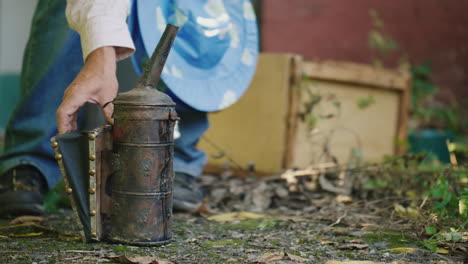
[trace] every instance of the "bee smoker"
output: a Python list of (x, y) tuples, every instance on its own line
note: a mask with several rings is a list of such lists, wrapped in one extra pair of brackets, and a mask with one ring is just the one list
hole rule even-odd
[(175, 109), (175, 104), (169, 96), (159, 91), (155, 88), (160, 79), (161, 73), (178, 30), (176, 26), (168, 25), (156, 49), (135, 88), (119, 95), (113, 102), (114, 106), (113, 148), (114, 156), (113, 162), (114, 174), (112, 181), (112, 210), (110, 220), (110, 233), (108, 239), (115, 242), (142, 245), (151, 245), (165, 243), (171, 238), (172, 194), (172, 185), (174, 176), (173, 167), (174, 148), (173, 143), (173, 135), (175, 123), (178, 119)]
[(66, 191), (69, 195), (76, 218), (82, 227), (82, 235), (85, 241), (106, 241), (137, 245), (158, 245), (168, 243), (172, 236), (171, 229), (172, 208), (173, 160), (174, 153), (173, 136), (175, 122), (179, 119), (175, 110), (175, 104), (170, 97), (156, 89), (160, 76), (178, 30), (177, 26), (167, 25), (162, 37), (135, 88), (127, 92), (119, 94), (114, 101), (114, 126), (105, 126), (89, 131), (60, 134), (51, 139), (65, 184)]

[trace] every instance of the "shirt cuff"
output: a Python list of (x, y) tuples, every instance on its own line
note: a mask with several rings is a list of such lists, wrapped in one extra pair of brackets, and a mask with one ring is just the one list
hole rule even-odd
[(127, 24), (125, 22), (119, 21), (111, 17), (93, 17), (95, 18), (88, 19), (86, 25), (80, 29), (79, 34), (80, 34), (84, 61), (92, 51), (98, 48), (106, 46), (111, 46), (115, 47), (117, 60), (121, 60), (126, 58), (132, 54), (135, 50), (134, 44), (131, 37)]

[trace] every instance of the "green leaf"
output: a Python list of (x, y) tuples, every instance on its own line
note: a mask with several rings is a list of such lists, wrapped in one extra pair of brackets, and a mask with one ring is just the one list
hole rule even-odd
[(425, 63), (418, 65), (414, 66), (413, 69), (412, 68), (414, 74), (424, 77), (426, 77), (430, 76), (432, 70), (432, 66), (430, 62), (425, 62)]
[(341, 108), (341, 104), (337, 99), (333, 99), (332, 102), (333, 106), (337, 109), (340, 109)]
[(442, 235), (445, 239), (447, 241), (452, 241), (453, 238), (452, 233), (443, 233)]
[(468, 188), (464, 188), (463, 192), (462, 193), (459, 201), (458, 202), (459, 211), (460, 215), (465, 216), (465, 217), (468, 216)]
[(363, 98), (359, 98), (357, 102), (357, 104), (358, 108), (362, 110), (367, 108), (375, 103), (375, 99), (372, 95), (368, 95), (368, 97)]
[(363, 188), (367, 190), (371, 190), (381, 188), (385, 188), (389, 185), (388, 184), (385, 180), (381, 179), (377, 179), (375, 180), (370, 179), (363, 184)]
[(437, 228), (433, 226), (428, 226), (424, 229), (426, 229), (426, 234), (431, 235), (435, 234), (437, 232)]
[(278, 221), (273, 219), (265, 219), (259, 223), (257, 227), (258, 228), (261, 230), (264, 230), (269, 229), (275, 227), (278, 223)]
[(452, 232), (452, 236), (453, 242), (457, 242), (461, 240), (462, 238), (462, 234), (458, 232)]
[(317, 122), (318, 118), (317, 117), (313, 115), (309, 115), (307, 119), (307, 123), (309, 126), (314, 127)]
[(425, 241), (421, 242), (422, 245), (432, 251), (432, 252), (436, 252), (437, 248), (437, 243), (433, 242), (435, 241)]

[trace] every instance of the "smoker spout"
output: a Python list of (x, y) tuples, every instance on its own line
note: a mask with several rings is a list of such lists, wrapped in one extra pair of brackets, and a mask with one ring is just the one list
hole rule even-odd
[(167, 24), (166, 28), (148, 64), (145, 68), (143, 73), (141, 77), (137, 83), (136, 88), (149, 87), (155, 88), (160, 79), (161, 74), (165, 64), (173, 43), (176, 36), (179, 28), (171, 24)]

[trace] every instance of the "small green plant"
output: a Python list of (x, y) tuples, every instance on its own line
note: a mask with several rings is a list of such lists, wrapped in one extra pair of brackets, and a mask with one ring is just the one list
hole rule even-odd
[[(315, 87), (319, 84), (315, 80), (311, 79), (304, 75), (302, 77), (301, 85), (295, 88), (299, 91), (305, 93), (303, 98), (307, 98), (303, 104), (303, 109), (298, 115), (301, 121), (306, 123), (310, 128), (314, 128), (317, 122), (321, 120), (330, 119), (336, 117), (340, 115), (341, 108), (341, 104), (337, 97), (333, 94), (323, 94), (316, 92), (312, 91), (311, 87)], [(324, 103), (331, 104), (333, 111), (331, 112), (326, 111), (322, 108)]]
[[(444, 251), (439, 246), (443, 244), (460, 242), (468, 226), (468, 173), (467, 168), (459, 159), (459, 168), (443, 165), (437, 160), (433, 159), (427, 154), (410, 154), (400, 157), (392, 157), (386, 161), (378, 175), (367, 179), (362, 185), (363, 190), (369, 190), (369, 194), (389, 194), (406, 197), (414, 202), (416, 197), (425, 198), (423, 203), (410, 205), (414, 208), (421, 207), (422, 215), (433, 216), (435, 220), (428, 220), (425, 229), (425, 238), (422, 238), (421, 244), (432, 251)], [(411, 113), (411, 124), (413, 129), (436, 129), (453, 132), (457, 136), (467, 135), (468, 125), (463, 116), (462, 108), (456, 99), (449, 103), (442, 103), (436, 99), (440, 89), (431, 81), (432, 71), (431, 63), (427, 62), (417, 65), (411, 65), (408, 61), (408, 56), (400, 56), (400, 69), (410, 70), (412, 75), (412, 87), (410, 103)], [(384, 22), (375, 10), (370, 10), (369, 14), (372, 22), (372, 27), (368, 35), (368, 46), (374, 53), (374, 65), (378, 67), (382, 66), (386, 58), (393, 55), (400, 50), (400, 46), (392, 37), (385, 33)], [(449, 144), (449, 151), (461, 157), (468, 157), (468, 148), (464, 148), (464, 143), (456, 142)], [(366, 106), (363, 99), (359, 105)], [(460, 154), (466, 151), (467, 155)]]
[[(439, 230), (433, 225), (426, 226), (425, 231), (426, 235), (430, 235), (430, 237), (420, 242), (422, 245), (434, 252), (440, 250), (439, 245), (445, 243), (455, 243), (460, 241), (462, 237), (462, 233), (468, 222), (468, 215), (467, 211), (468, 203), (468, 187), (462, 187), (467, 185), (468, 177), (468, 172), (451, 168), (440, 172), (437, 180), (430, 181), (427, 187), (429, 189), (424, 193), (430, 200), (432, 205), (430, 210), (436, 219), (444, 219), (443, 221), (439, 220), (437, 221), (442, 228)], [(444, 226), (457, 224), (457, 227), (443, 228)]]
[(44, 201), (44, 205), (46, 212), (51, 213), (56, 213), (62, 208), (69, 208), (71, 207), (70, 202), (68, 198), (68, 196), (65, 192), (65, 184), (63, 180), (61, 180), (50, 190), (45, 194)]
[(377, 57), (373, 61), (375, 67), (382, 67), (383, 65), (382, 60), (390, 54), (395, 51), (399, 50), (399, 44), (388, 35), (384, 33), (384, 21), (380, 17), (377, 11), (372, 8), (369, 12), (372, 22), (373, 27), (370, 31), (368, 35), (368, 41), (369, 47), (377, 53)]
[(419, 128), (441, 129), (450, 131), (458, 135), (463, 134), (468, 128), (468, 124), (463, 119), (462, 110), (459, 104), (455, 100), (450, 104), (445, 104), (438, 102), (434, 99), (440, 90), (433, 84), (430, 79), (432, 71), (430, 62), (426, 62), (412, 67), (412, 78), (413, 84), (411, 102), (412, 116), (414, 120), (417, 120)]
[(442, 174), (439, 178), (430, 188), (425, 194), (428, 195), (432, 198), (433, 204), (432, 208), (434, 213), (441, 216), (456, 216), (458, 213), (458, 209), (459, 199), (454, 191), (453, 183), (446, 175)]
[(438, 251), (439, 248), (438, 245), (444, 243), (454, 243), (459, 242), (462, 238), (462, 234), (459, 229), (452, 227), (447, 231), (438, 231), (436, 227), (434, 226), (428, 226), (425, 228), (426, 234), (427, 235), (431, 236), (429, 238), (423, 241), (421, 241), (421, 245), (434, 252)]
[(418, 65), (413, 66), (411, 69), (413, 86), (412, 88), (411, 107), (413, 114), (418, 115), (425, 119), (428, 114), (424, 105), (424, 101), (433, 96), (439, 89), (430, 81), (430, 77), (432, 72), (431, 62), (425, 62), (425, 63)]
[[(468, 131), (468, 124), (464, 120), (462, 108), (459, 103), (454, 100), (448, 104), (443, 104), (435, 99), (439, 91), (438, 87), (431, 82), (432, 67), (430, 62), (426, 62), (418, 65), (411, 65), (408, 60), (408, 56), (404, 55), (399, 58), (400, 63), (399, 68), (411, 70), (412, 76), (411, 109), (411, 118), (416, 128), (449, 130), (456, 135), (461, 135)], [(401, 49), (397, 41), (385, 32), (385, 24), (376, 10), (372, 9), (368, 11), (373, 25), (368, 34), (368, 43), (369, 47), (374, 53), (373, 65), (377, 67), (383, 67), (385, 59)], [(365, 106), (367, 104), (359, 104)]]
[(388, 196), (401, 198), (400, 203), (396, 203), (395, 210), (396, 215), (412, 220), (425, 227), (424, 236), (420, 237), (421, 245), (433, 251), (443, 251), (442, 245), (460, 242), (461, 234), (467, 233), (468, 221), (468, 171), (466, 167), (461, 166), (457, 168), (440, 164), (436, 160), (428, 162), (426, 154), (408, 154), (403, 156), (393, 157), (387, 157), (385, 163), (379, 164), (380, 168), (373, 173), (367, 174), (361, 181), (361, 195), (367, 192), (367, 196), (371, 195), (375, 198), (380, 198)]

